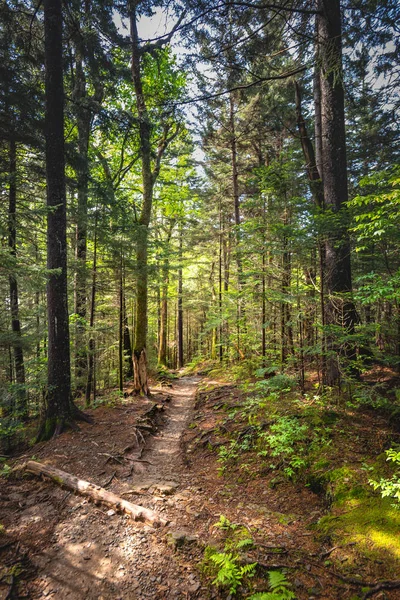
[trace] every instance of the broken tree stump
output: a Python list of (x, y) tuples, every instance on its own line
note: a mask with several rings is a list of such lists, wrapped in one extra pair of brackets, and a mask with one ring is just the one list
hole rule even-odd
[(133, 504), (97, 485), (81, 479), (71, 474), (45, 464), (34, 461), (28, 461), (25, 466), (26, 471), (38, 476), (43, 475), (51, 479), (58, 484), (74, 491), (81, 495), (89, 497), (96, 503), (103, 503), (117, 511), (126, 512), (134, 521), (144, 521), (156, 527), (166, 525), (168, 522), (155, 512), (151, 510), (141, 506)]

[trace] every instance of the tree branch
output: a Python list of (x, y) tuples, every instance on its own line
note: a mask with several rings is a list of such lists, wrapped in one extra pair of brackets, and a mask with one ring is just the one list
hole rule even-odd
[(175, 132), (168, 137), (168, 133), (170, 129), (170, 125), (165, 123), (164, 130), (164, 134), (158, 147), (156, 161), (154, 169), (152, 175), (153, 182), (156, 181), (160, 171), (161, 165), (161, 161), (166, 150), (169, 145), (179, 134), (181, 130), (181, 124), (177, 124)]
[(216, 98), (230, 93), (234, 91), (248, 89), (261, 83), (269, 81), (280, 80), (288, 78), (305, 71), (307, 67), (305, 65), (294, 70), (284, 73), (278, 75), (260, 78), (258, 80), (250, 82), (250, 83), (237, 86), (231, 88), (214, 94), (206, 95), (180, 102), (174, 104), (174, 106), (184, 105)]
[(139, 48), (139, 52), (142, 56), (145, 53), (151, 53), (157, 50), (162, 48), (169, 43), (175, 33), (180, 27), (181, 24), (187, 13), (185, 9), (180, 16), (177, 22), (169, 33), (164, 36), (160, 36), (158, 40), (153, 43), (147, 43), (143, 46)]

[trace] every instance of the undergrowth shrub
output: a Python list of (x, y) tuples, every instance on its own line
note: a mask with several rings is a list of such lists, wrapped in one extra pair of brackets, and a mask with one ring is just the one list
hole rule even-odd
[(212, 564), (215, 568), (216, 572), (215, 577), (212, 582), (212, 584), (218, 587), (224, 587), (228, 589), (230, 594), (235, 594), (242, 583), (245, 577), (250, 577), (254, 576), (254, 571), (256, 567), (256, 563), (247, 564), (240, 566), (240, 555), (238, 554), (223, 552), (219, 552), (214, 548), (208, 546), (205, 551), (205, 560)]
[(389, 478), (382, 478), (378, 481), (369, 478), (370, 485), (376, 490), (380, 490), (382, 498), (387, 497), (393, 498), (396, 502), (392, 506), (400, 510), (400, 451), (393, 448), (386, 451), (387, 459), (385, 460), (392, 462), (396, 467), (395, 473)]
[(227, 588), (230, 594), (236, 594), (239, 587), (243, 584), (246, 579), (253, 577), (257, 563), (245, 564), (241, 564), (242, 558), (240, 551), (254, 545), (253, 539), (250, 537), (249, 532), (244, 526), (232, 523), (222, 514), (219, 520), (214, 526), (224, 532), (225, 536), (223, 552), (211, 546), (206, 546), (202, 566), (202, 570), (214, 577), (212, 584), (218, 587)]
[(300, 443), (308, 439), (308, 425), (299, 423), (297, 418), (284, 416), (278, 418), (276, 423), (271, 425), (268, 432), (262, 432), (259, 437), (259, 445), (263, 448), (258, 451), (258, 455), (262, 457), (270, 455), (273, 457), (278, 457), (285, 462), (283, 470), (286, 476), (292, 477), (296, 471), (306, 466), (307, 462), (305, 455), (306, 451), (305, 445)]
[[(212, 584), (218, 587), (227, 589), (231, 595), (235, 595), (241, 586), (249, 583), (249, 579), (254, 577), (258, 562), (243, 564), (244, 558), (240, 551), (256, 546), (248, 529), (244, 526), (230, 522), (225, 516), (221, 515), (219, 521), (213, 525), (225, 534), (224, 546), (223, 550), (210, 546), (206, 547), (202, 564), (202, 570), (213, 577)], [(248, 600), (294, 600), (295, 596), (290, 587), (290, 583), (284, 574), (278, 571), (268, 571), (268, 578), (269, 591), (256, 593), (248, 596)]]

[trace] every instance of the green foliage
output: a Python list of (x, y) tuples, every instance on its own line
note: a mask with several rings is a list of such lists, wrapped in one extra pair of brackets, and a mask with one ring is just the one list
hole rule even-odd
[(292, 477), (296, 471), (306, 466), (307, 462), (305, 456), (305, 446), (299, 442), (307, 440), (308, 430), (308, 424), (300, 424), (298, 418), (282, 416), (278, 418), (277, 422), (270, 426), (269, 432), (261, 433), (259, 437), (259, 444), (265, 447), (258, 451), (259, 456), (266, 456), (279, 457), (288, 463), (284, 466), (284, 472), (288, 477)]
[(396, 470), (391, 478), (382, 478), (378, 481), (371, 479), (369, 481), (370, 485), (376, 490), (380, 490), (382, 498), (389, 497), (395, 499), (396, 503), (391, 506), (400, 509), (400, 451), (393, 448), (386, 451), (387, 459), (385, 460), (392, 462), (396, 466)]
[(247, 599), (250, 600), (295, 600), (295, 595), (290, 588), (290, 583), (287, 579), (285, 575), (279, 571), (270, 571), (268, 572), (270, 592), (262, 592), (254, 594)]
[(222, 530), (228, 531), (230, 530), (235, 531), (233, 530), (237, 529), (237, 525), (231, 522), (228, 518), (223, 515), (220, 515), (219, 521), (213, 525), (213, 526)]
[(215, 548), (210, 546), (206, 546), (203, 564), (204, 570), (209, 572), (214, 576), (213, 585), (220, 587), (228, 588), (230, 594), (235, 594), (240, 586), (246, 578), (253, 577), (257, 563), (254, 563), (241, 565), (241, 560), (240, 551), (254, 545), (253, 539), (249, 535), (249, 531), (243, 526), (233, 523), (224, 515), (220, 515), (219, 521), (213, 525), (225, 533), (224, 549), (222, 552)]
[(389, 171), (379, 172), (364, 178), (360, 183), (361, 187), (373, 192), (356, 196), (349, 204), (355, 211), (355, 225), (353, 229), (357, 236), (358, 245), (357, 251), (362, 251), (374, 244), (382, 244), (394, 243), (399, 240), (400, 212), (400, 167), (396, 166)]
[(11, 472), (11, 467), (7, 464), (3, 464), (0, 470), (0, 477), (8, 477)]
[(286, 374), (282, 373), (282, 374), (275, 375), (265, 380), (258, 381), (255, 385), (256, 389), (260, 391), (269, 392), (286, 392), (290, 391), (296, 387), (297, 381), (292, 377)]
[(212, 583), (219, 587), (224, 587), (228, 589), (230, 594), (236, 594), (238, 587), (242, 584), (245, 577), (250, 577), (254, 576), (254, 572), (256, 567), (256, 563), (248, 564), (241, 566), (239, 563), (240, 559), (239, 555), (231, 552), (227, 553), (223, 552), (219, 552), (214, 548), (207, 546), (205, 553), (205, 560), (209, 562), (215, 567), (216, 575)]

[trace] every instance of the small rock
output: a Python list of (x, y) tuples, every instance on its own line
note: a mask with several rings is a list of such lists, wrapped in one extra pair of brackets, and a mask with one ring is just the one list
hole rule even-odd
[(143, 526), (145, 527), (143, 528), (145, 532), (152, 534), (156, 532), (156, 529), (155, 528), (148, 525), (145, 525), (147, 526)]
[(156, 490), (160, 493), (164, 495), (172, 495), (180, 485), (176, 482), (172, 481), (168, 482), (166, 482), (154, 485), (154, 489)]
[(197, 592), (200, 587), (200, 582), (199, 584), (198, 582), (188, 586), (188, 591), (192, 593), (193, 593)]
[(114, 510), (113, 509), (109, 509), (111, 510), (108, 510), (106, 514), (107, 514), (107, 516), (111, 517), (115, 515), (116, 514)]
[(178, 530), (167, 533), (167, 543), (173, 547), (176, 548), (182, 547), (185, 543), (192, 543), (197, 541), (197, 537), (184, 530)]

